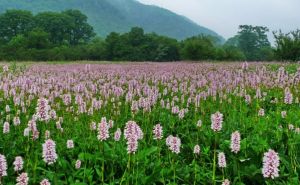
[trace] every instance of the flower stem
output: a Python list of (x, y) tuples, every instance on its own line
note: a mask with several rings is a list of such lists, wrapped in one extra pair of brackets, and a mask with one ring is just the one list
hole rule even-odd
[(215, 137), (214, 148), (214, 152), (213, 167), (213, 174), (212, 178), (213, 184), (214, 185), (216, 184), (215, 179), (216, 164), (216, 135)]

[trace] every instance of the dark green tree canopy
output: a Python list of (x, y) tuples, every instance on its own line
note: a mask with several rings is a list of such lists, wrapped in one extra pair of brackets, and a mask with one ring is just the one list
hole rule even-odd
[(69, 41), (71, 45), (76, 45), (80, 43), (84, 43), (88, 41), (93, 37), (95, 36), (95, 33), (93, 31), (93, 27), (87, 23), (87, 16), (83, 14), (78, 10), (68, 10), (61, 13), (71, 17), (72, 21), (71, 27), (68, 29), (70, 37), (70, 39)]
[(296, 61), (300, 60), (300, 30), (298, 29), (285, 34), (280, 30), (278, 31), (280, 32), (273, 32), (273, 34), (275, 38), (276, 49), (275, 50), (275, 55), (281, 60), (289, 60)]
[(232, 48), (237, 48), (242, 52), (245, 57), (246, 60), (253, 61), (258, 60), (256, 61), (267, 60), (272, 60), (273, 56), (273, 52), (269, 41), (267, 36), (267, 32), (270, 30), (266, 27), (260, 26), (244, 25), (240, 25), (239, 28), (238, 34), (231, 38), (229, 38), (225, 44), (225, 46), (229, 46)]
[(69, 16), (61, 13), (51, 12), (44, 12), (36, 15), (35, 18), (36, 27), (40, 28), (49, 33), (51, 42), (55, 44), (59, 44), (68, 43), (70, 40), (70, 31), (73, 26), (72, 18)]
[(0, 15), (0, 39), (7, 42), (11, 40), (14, 37), (20, 34), (24, 34), (27, 33), (33, 29), (34, 25), (33, 16), (31, 12), (22, 10), (7, 10), (4, 14)]
[(238, 46), (244, 53), (247, 59), (252, 60), (260, 60), (262, 59), (259, 52), (262, 48), (270, 47), (270, 42), (268, 41), (267, 34), (266, 34), (269, 30), (267, 27), (259, 26), (244, 25), (240, 25), (239, 27), (238, 38)]
[(212, 59), (215, 53), (214, 40), (210, 37), (209, 37), (201, 35), (199, 36), (192, 37), (187, 39), (182, 42), (182, 54), (185, 59), (192, 60), (203, 60)]

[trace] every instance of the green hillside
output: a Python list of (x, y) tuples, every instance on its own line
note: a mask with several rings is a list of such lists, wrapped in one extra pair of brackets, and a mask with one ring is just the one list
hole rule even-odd
[(185, 17), (176, 14), (168, 10), (159, 7), (142, 4), (134, 0), (60, 0), (0, 0), (0, 12), (3, 12), (8, 9), (23, 9), (32, 11), (35, 13), (43, 11), (61, 11), (67, 9), (78, 9), (88, 16), (89, 22), (94, 28), (96, 33), (97, 33), (101, 36), (105, 36), (113, 31), (118, 32), (125, 32), (129, 31), (131, 27), (138, 26), (143, 28), (147, 32), (155, 32), (159, 34), (179, 39), (183, 39), (194, 35), (203, 34), (217, 36), (223, 40), (223, 38), (213, 31), (198, 25)]

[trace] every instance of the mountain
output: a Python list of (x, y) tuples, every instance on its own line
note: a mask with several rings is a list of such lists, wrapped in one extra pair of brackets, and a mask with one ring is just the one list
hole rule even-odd
[(149, 5), (145, 5), (135, 0), (0, 0), (0, 12), (2, 13), (8, 9), (20, 9), (29, 10), (35, 13), (46, 11), (60, 11), (68, 9), (77, 9), (87, 15), (89, 23), (94, 27), (95, 32), (101, 36), (105, 36), (111, 32), (126, 32), (130, 30), (130, 28), (135, 26), (142, 27), (147, 32), (155, 32), (159, 34), (175, 38), (180, 40), (191, 36), (202, 34), (215, 36), (219, 38), (223, 41), (222, 37), (210, 29), (200, 26), (183, 16), (174, 13), (168, 10), (155, 6)]

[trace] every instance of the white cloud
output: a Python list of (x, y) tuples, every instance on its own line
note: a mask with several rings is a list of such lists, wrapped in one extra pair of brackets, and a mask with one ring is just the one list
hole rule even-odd
[(163, 7), (173, 11), (179, 14), (184, 15), (200, 25), (210, 28), (226, 38), (228, 38), (236, 34), (239, 25), (244, 24), (261, 25), (266, 26), (271, 30), (276, 30), (281, 29), (286, 32), (295, 29), (300, 28), (300, 16), (299, 12), (300, 4), (300, 0), (138, 0), (143, 3), (155, 5)]

